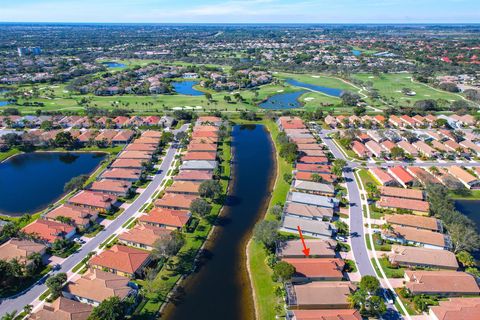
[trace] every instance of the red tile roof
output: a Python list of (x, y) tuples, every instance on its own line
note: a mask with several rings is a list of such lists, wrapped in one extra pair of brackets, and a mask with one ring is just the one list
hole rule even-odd
[(58, 239), (63, 239), (65, 235), (71, 232), (76, 229), (74, 227), (63, 223), (47, 220), (39, 219), (21, 229), (27, 234), (33, 234), (37, 236), (41, 239), (48, 242), (52, 243)]
[(131, 274), (135, 273), (148, 261), (149, 257), (149, 253), (143, 250), (138, 249), (120, 245), (114, 245), (113, 247), (91, 258), (88, 264), (107, 268)]
[(187, 210), (173, 210), (162, 208), (154, 208), (147, 214), (139, 217), (139, 221), (144, 223), (151, 224), (167, 226), (178, 228), (182, 228), (189, 220), (190, 216)]
[(118, 200), (116, 196), (104, 193), (84, 190), (71, 197), (68, 201), (69, 203), (77, 205), (82, 205), (100, 208), (105, 209), (109, 208), (109, 207)]

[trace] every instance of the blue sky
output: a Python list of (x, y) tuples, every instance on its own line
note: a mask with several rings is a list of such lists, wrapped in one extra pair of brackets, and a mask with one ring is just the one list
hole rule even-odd
[(418, 22), (431, 23), (480, 23), (480, 0), (0, 0), (0, 22), (89, 22), (186, 23), (377, 23), (414, 23)]

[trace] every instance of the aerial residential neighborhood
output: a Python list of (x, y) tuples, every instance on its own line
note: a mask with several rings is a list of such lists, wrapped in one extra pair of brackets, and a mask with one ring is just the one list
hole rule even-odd
[(472, 0), (376, 1), (211, 0), (197, 1), (85, 1), (28, 0), (2, 2), (0, 15), (0, 320), (208, 320), (478, 320), (480, 313), (480, 4)]

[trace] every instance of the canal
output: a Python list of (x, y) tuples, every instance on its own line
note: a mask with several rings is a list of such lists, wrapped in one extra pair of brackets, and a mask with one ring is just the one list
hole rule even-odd
[(16, 216), (26, 213), (34, 213), (43, 209), (64, 195), (64, 184), (74, 177), (84, 174), (90, 174), (98, 167), (102, 160), (106, 158), (106, 153), (44, 152), (36, 152), (17, 155), (0, 163), (0, 213), (9, 215)]
[(255, 319), (254, 306), (246, 264), (245, 249), (253, 228), (258, 219), (262, 217), (270, 196), (275, 169), (274, 152), (269, 134), (263, 126), (255, 125), (247, 126), (234, 126), (232, 134), (233, 140), (233, 179), (230, 189), (228, 199), (221, 216), (218, 225), (206, 244), (204, 258), (201, 265), (196, 272), (183, 283), (181, 288), (182, 298), (176, 300), (168, 305), (161, 319), (189, 320), (193, 318), (199, 320), (230, 320)]

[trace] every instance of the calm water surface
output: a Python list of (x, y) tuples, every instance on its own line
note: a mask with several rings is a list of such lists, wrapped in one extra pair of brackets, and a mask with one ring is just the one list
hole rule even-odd
[(233, 130), (234, 162), (234, 178), (228, 201), (218, 227), (212, 236), (207, 242), (205, 253), (201, 260), (201, 264), (196, 273), (188, 278), (181, 289), (179, 297), (169, 304), (161, 318), (171, 320), (233, 320), (254, 319), (254, 308), (246, 266), (245, 255), (245, 247), (255, 223), (262, 215), (270, 195), (272, 176), (274, 172), (273, 150), (269, 136), (263, 126), (235, 126)]
[(180, 81), (176, 82), (172, 82), (172, 85), (177, 93), (185, 95), (196, 96), (203, 96), (204, 94), (203, 92), (195, 89), (194, 86), (198, 84), (200, 82), (196, 81)]
[(328, 95), (336, 97), (340, 97), (343, 91), (343, 90), (336, 88), (332, 88), (316, 85), (306, 83), (302, 82), (292, 79), (287, 79), (286, 82), (287, 83), (291, 85), (311, 89), (311, 90), (321, 92)]
[(10, 104), (8, 101), (1, 101), (0, 99), (0, 107), (6, 106)]
[[(480, 235), (480, 200), (457, 200), (456, 199), (455, 204), (456, 209), (469, 218), (474, 221), (476, 225), (477, 231)], [(480, 251), (478, 251), (473, 254), (476, 259), (480, 261)]]
[(125, 64), (117, 62), (103, 62), (102, 65), (103, 63), (106, 67), (111, 68), (125, 68), (126, 66)]
[(67, 152), (41, 153), (32, 153), (20, 154), (0, 163), (0, 212), (5, 214), (14, 215), (20, 215), (26, 213), (33, 213), (43, 209), (55, 201), (64, 194), (63, 190), (65, 183), (75, 176), (92, 173), (105, 157), (105, 153), (65, 153)]
[(300, 96), (308, 92), (305, 90), (300, 91), (287, 93), (279, 93), (272, 96), (267, 99), (258, 105), (265, 109), (286, 109), (299, 108), (303, 107), (302, 103), (298, 100)]

